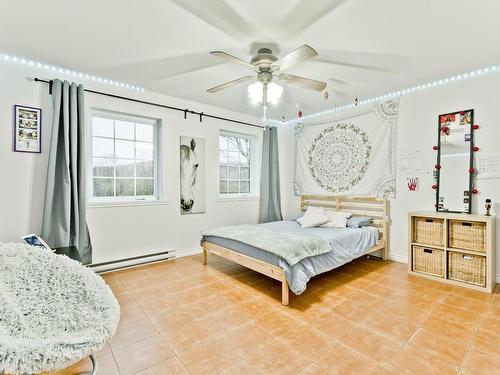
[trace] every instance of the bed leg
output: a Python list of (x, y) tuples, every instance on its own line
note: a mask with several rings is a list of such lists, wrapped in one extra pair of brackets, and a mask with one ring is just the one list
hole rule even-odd
[(388, 257), (388, 250), (387, 243), (386, 243), (383, 249), (382, 253), (382, 257), (383, 261), (386, 261)]
[(203, 247), (203, 264), (206, 265), (208, 264), (208, 253), (205, 247)]
[(287, 305), (289, 304), (289, 290), (287, 281), (286, 279), (282, 281), (282, 304), (286, 306)]

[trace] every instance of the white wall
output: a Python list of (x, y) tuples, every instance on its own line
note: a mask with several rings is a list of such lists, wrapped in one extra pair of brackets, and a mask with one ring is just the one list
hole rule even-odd
[[(434, 210), (435, 192), (432, 188), (432, 171), (436, 161), (436, 153), (431, 147), (437, 143), (437, 115), (470, 108), (475, 109), (475, 123), (480, 125), (480, 129), (475, 132), (475, 143), (480, 149), (479, 154), (500, 152), (500, 108), (498, 104), (500, 100), (500, 74), (496, 73), (410, 94), (402, 97), (400, 108), (397, 134), (398, 144), (398, 162), (406, 140), (413, 139), (421, 139), (424, 170), (420, 177), (421, 181), (419, 192), (408, 192), (406, 186), (406, 176), (398, 172), (396, 196), (390, 203), (391, 230), (390, 235), (390, 255), (392, 259), (403, 262), (407, 262), (407, 213), (416, 210)], [(287, 156), (281, 163), (281, 172), (283, 192), (283, 209), (288, 219), (299, 212), (299, 199), (293, 195), (293, 169), (294, 141), (292, 128), (280, 127), (280, 151)], [(495, 204), (495, 212), (500, 216), (500, 179), (478, 179), (476, 185), (480, 193), (473, 198), (473, 213), (484, 214), (484, 199), (491, 198)], [(497, 280), (500, 276), (500, 222), (497, 217)]]
[[(496, 101), (500, 98), (500, 74), (492, 74), (471, 79), (407, 96), (402, 99), (398, 124), (398, 144), (402, 144), (407, 138), (417, 138), (422, 140), (425, 172), (422, 177), (422, 183), (419, 192), (410, 192), (405, 189), (405, 176), (398, 175), (397, 183), (398, 189), (396, 199), (391, 202), (391, 252), (395, 259), (406, 260), (407, 256), (407, 245), (406, 216), (407, 212), (420, 209), (433, 210), (435, 201), (435, 192), (431, 189), (432, 181), (432, 169), (436, 159), (436, 152), (432, 150), (432, 146), (437, 143), (437, 115), (444, 113), (473, 108), (475, 112), (475, 123), (480, 125), (479, 129), (475, 131), (475, 145), (480, 147), (479, 153), (486, 154), (499, 152), (500, 130), (498, 126), (498, 106)], [(472, 213), (484, 214), (484, 199), (491, 198), (495, 204), (495, 212), (500, 215), (500, 179), (479, 179), (475, 182), (480, 194), (473, 197)], [(500, 242), (497, 241), (497, 275), (500, 274)], [(497, 236), (500, 240), (500, 223), (497, 217)], [(398, 154), (403, 151), (398, 147)]]
[[(201, 124), (198, 117), (191, 115), (184, 121), (183, 113), (92, 94), (86, 94), (86, 108), (97, 108), (151, 117), (161, 119), (163, 124), (163, 158), (167, 162), (163, 164), (165, 195), (163, 202), (147, 205), (108, 207), (89, 207), (87, 211), (89, 228), (94, 248), (93, 263), (119, 259), (174, 249), (178, 251), (199, 249), (200, 229), (211, 226), (258, 222), (258, 198), (230, 201), (218, 199), (218, 134), (220, 129), (256, 135), (259, 139), (263, 136), (261, 129), (205, 118)], [(50, 130), (50, 99), (47, 85), (35, 82), (30, 78), (51, 76), (47, 72), (4, 62), (0, 65), (0, 176), (0, 241), (19, 241), (20, 236), (27, 233), (40, 233)], [(206, 139), (206, 214), (180, 215), (179, 200), (179, 135), (202, 137)], [(12, 121), (14, 103), (43, 108), (42, 155), (12, 152)], [(153, 93), (139, 93), (128, 90), (120, 90), (107, 85), (99, 85), (93, 82), (82, 82), (89, 88), (204, 112), (259, 124), (259, 119), (225, 110)], [(72, 78), (58, 75), (58, 78)]]
[[(94, 263), (167, 250), (190, 250), (198, 247), (201, 229), (208, 226), (256, 222), (258, 218), (258, 200), (222, 201), (217, 199), (217, 139), (219, 129), (262, 135), (262, 130), (206, 119), (200, 124), (198, 117), (190, 116), (188, 120), (183, 120), (183, 114), (149, 106), (93, 95), (87, 95), (87, 106), (159, 118), (164, 122), (166, 194), (166, 202), (149, 206), (88, 208), (88, 220), (94, 246)], [(50, 134), (49, 122), (50, 104), (46, 86), (27, 79), (36, 76), (47, 77), (47, 72), (0, 62), (0, 241), (18, 241), (20, 236), (27, 233), (40, 232), (47, 157), (47, 146)], [(491, 74), (404, 96), (401, 101), (398, 129), (398, 145), (402, 146), (407, 139), (417, 138), (422, 141), (424, 172), (421, 176), (421, 186), (419, 192), (407, 192), (405, 175), (398, 174), (396, 198), (390, 202), (391, 220), (391, 257), (395, 260), (407, 262), (407, 213), (414, 210), (434, 210), (434, 192), (431, 188), (435, 153), (432, 149), (437, 140), (437, 115), (462, 109), (475, 108), (475, 122), (481, 126), (474, 137), (482, 153), (498, 152), (500, 139), (499, 113), (497, 102), (500, 98), (500, 74)], [(178, 143), (180, 134), (206, 137), (207, 161), (206, 179), (207, 199), (207, 214), (180, 216), (179, 211), (179, 194)], [(43, 140), (43, 153), (39, 155), (12, 152), (12, 107), (15, 103), (44, 107)], [(299, 211), (299, 199), (293, 195), (294, 151), (293, 127), (289, 126), (279, 128), (280, 169), (283, 215), (289, 219)], [(255, 123), (260, 120), (240, 114), (151, 93), (139, 93), (88, 83), (86, 87), (217, 114)], [(500, 179), (490, 180), (478, 180), (477, 187), (481, 193), (474, 198), (473, 213), (483, 213), (484, 198), (490, 198), (496, 203), (495, 210), (500, 215)], [(500, 223), (497, 219), (497, 274), (500, 274)], [(403, 152), (399, 146), (398, 156)]]

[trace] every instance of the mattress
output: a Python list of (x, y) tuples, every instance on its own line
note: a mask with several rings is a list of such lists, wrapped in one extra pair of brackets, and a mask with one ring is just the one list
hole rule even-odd
[(290, 289), (297, 295), (305, 292), (309, 279), (317, 275), (329, 271), (349, 262), (365, 254), (367, 250), (376, 244), (378, 240), (378, 231), (375, 227), (351, 228), (303, 228), (295, 221), (281, 221), (261, 224), (272, 230), (280, 232), (312, 234), (322, 237), (330, 244), (331, 252), (306, 258), (291, 266), (283, 259), (271, 253), (238, 241), (212, 236), (206, 236), (204, 240), (279, 267), (284, 270)]

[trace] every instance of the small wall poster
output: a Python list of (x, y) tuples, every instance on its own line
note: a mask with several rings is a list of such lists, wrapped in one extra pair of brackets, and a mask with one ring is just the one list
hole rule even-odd
[(26, 106), (14, 105), (14, 143), (13, 147), (15, 152), (41, 153), (41, 109)]
[(496, 152), (492, 153), (487, 154), (483, 153), (478, 157), (477, 166), (478, 164), (478, 179), (500, 179), (500, 152)]
[(408, 177), (407, 180), (407, 185), (408, 191), (418, 191), (419, 187), (419, 178), (417, 177)]
[(205, 169), (205, 140), (201, 138), (182, 136), (180, 138), (180, 210), (182, 215), (188, 214), (205, 213), (205, 183), (204, 179)]
[(423, 168), (423, 161), (421, 156), (422, 146), (422, 140), (415, 138), (409, 138), (401, 148), (399, 155), (399, 167), (400, 171), (409, 176), (413, 175), (417, 175), (421, 173)]

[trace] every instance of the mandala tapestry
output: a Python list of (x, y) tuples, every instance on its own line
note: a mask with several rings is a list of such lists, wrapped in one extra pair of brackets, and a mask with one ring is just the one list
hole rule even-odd
[(363, 195), (393, 197), (395, 189), (395, 153), (396, 129), (399, 106), (399, 100), (391, 100), (386, 102), (375, 104), (363, 110), (355, 110), (346, 115), (317, 123), (298, 123), (295, 128), (296, 148), (295, 174), (294, 187), (296, 195), (307, 194), (330, 194)]
[(360, 182), (367, 169), (371, 151), (371, 147), (367, 135), (359, 128), (351, 124), (344, 124), (343, 123), (328, 128), (322, 131), (315, 139), (309, 151), (309, 168), (312, 175), (318, 184), (323, 188), (329, 191), (336, 192), (342, 192), (347, 191)]

